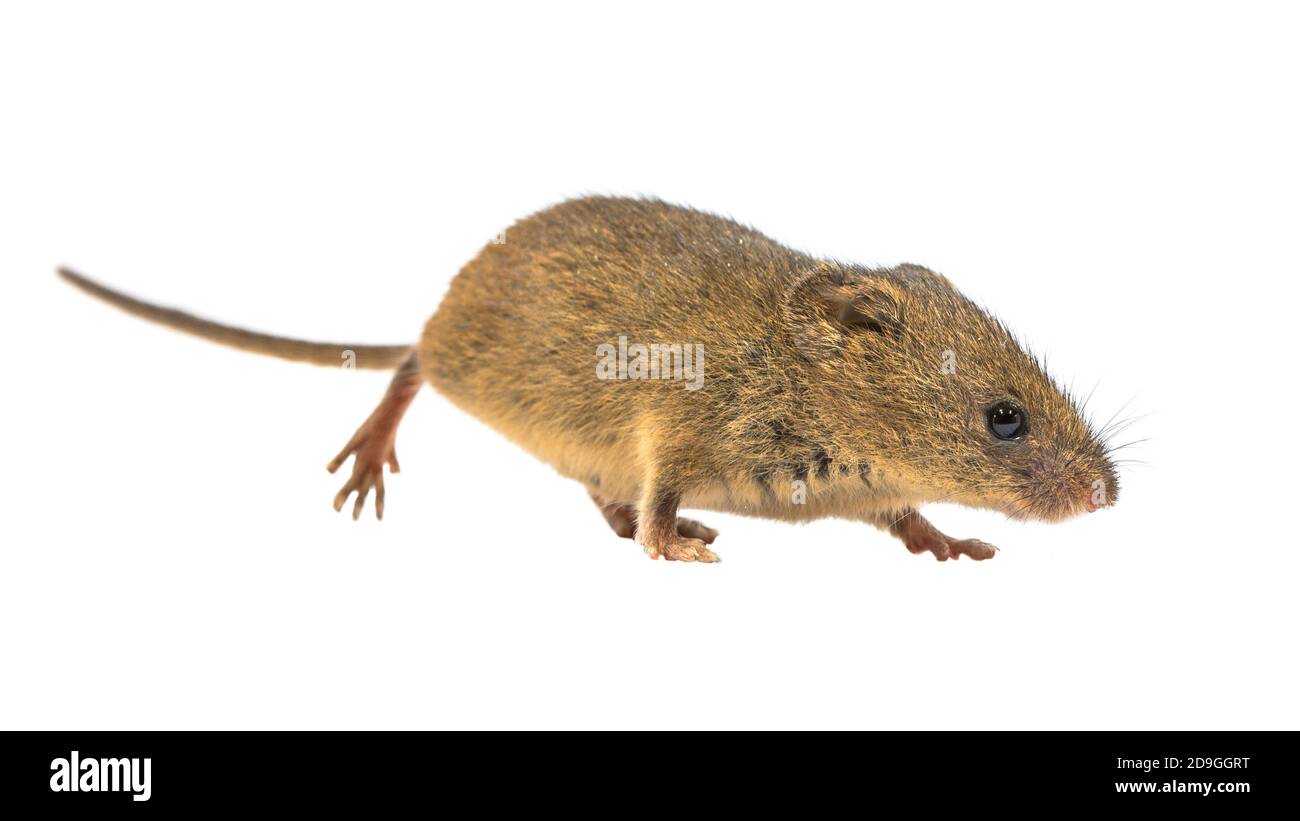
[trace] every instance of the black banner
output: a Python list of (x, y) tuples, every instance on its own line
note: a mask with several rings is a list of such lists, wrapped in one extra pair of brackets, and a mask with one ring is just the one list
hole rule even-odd
[(1222, 812), (1289, 804), (1296, 761), (1293, 733), (1221, 732), (1080, 732), (680, 733), (181, 732), (17, 732), (0, 736), (0, 785), (6, 803), (40, 810), (127, 813), (278, 807), (329, 809), (403, 807), (440, 802), (484, 802), (495, 807), (531, 801), (538, 810), (573, 805), (612, 809), (611, 801), (646, 809), (689, 801), (691, 808), (759, 805), (767, 809), (828, 809), (853, 801), (858, 806), (988, 806), (1123, 810), (1182, 811), (1193, 808)]

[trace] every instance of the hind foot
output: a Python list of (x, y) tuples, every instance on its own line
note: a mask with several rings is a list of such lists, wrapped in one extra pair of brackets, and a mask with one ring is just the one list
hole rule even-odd
[(908, 510), (905, 514), (888, 524), (888, 529), (902, 540), (909, 551), (915, 554), (932, 553), (938, 561), (955, 560), (964, 555), (976, 561), (991, 559), (997, 552), (997, 547), (976, 539), (959, 540), (946, 536), (914, 510)]
[(375, 510), (377, 519), (383, 519), (385, 493), (383, 477), (383, 468), (386, 463), (392, 473), (398, 473), (400, 469), (395, 450), (395, 430), (386, 431), (368, 422), (362, 425), (344, 448), (327, 466), (328, 472), (333, 473), (354, 453), (355, 459), (351, 476), (334, 498), (333, 507), (336, 512), (341, 510), (348, 498), (353, 492), (357, 493), (352, 516), (355, 521), (359, 518), (371, 489), (375, 490)]
[(370, 490), (375, 490), (375, 509), (377, 518), (382, 520), (384, 512), (384, 495), (383, 468), (386, 463), (392, 473), (398, 473), (400, 469), (395, 450), (395, 439), (397, 430), (404, 413), (420, 387), (420, 380), (417, 357), (413, 353), (397, 371), (390, 384), (385, 397), (339, 453), (326, 467), (332, 474), (351, 456), (355, 456), (351, 477), (333, 499), (334, 511), (340, 511), (352, 493), (357, 492), (352, 518), (359, 519)]
[[(607, 502), (594, 492), (590, 494), (614, 532), (622, 538), (635, 538), (637, 523), (637, 509), (634, 504), (621, 502)], [(712, 544), (720, 534), (717, 530), (709, 527), (696, 520), (683, 517), (676, 517), (676, 531), (678, 535), (690, 539), (700, 540), (706, 544)]]

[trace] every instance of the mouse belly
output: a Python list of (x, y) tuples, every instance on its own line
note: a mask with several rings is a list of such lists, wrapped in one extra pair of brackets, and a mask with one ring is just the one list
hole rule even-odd
[[(445, 397), (566, 477), (575, 480), (608, 497), (631, 501), (639, 498), (644, 471), (634, 436), (613, 426), (602, 428), (587, 423), (573, 424), (550, 415), (547, 410), (558, 401), (554, 395), (538, 396), (520, 388), (502, 387), (495, 396), (480, 391), (477, 378), (463, 382), (450, 382), (442, 378), (431, 378), (426, 371), (426, 379)], [(599, 405), (578, 400), (569, 403), (570, 408), (596, 419), (603, 409)]]

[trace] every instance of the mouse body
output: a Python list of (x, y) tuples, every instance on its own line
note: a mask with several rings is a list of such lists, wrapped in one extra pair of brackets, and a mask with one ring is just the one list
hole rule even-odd
[(398, 471), (394, 437), (404, 412), (424, 382), (566, 476), (582, 484), (617, 535), (635, 539), (652, 558), (715, 563), (716, 530), (677, 514), (681, 507), (792, 521), (837, 517), (866, 522), (898, 536), (910, 550), (939, 558), (991, 559), (997, 549), (979, 540), (948, 538), (919, 514), (920, 504), (943, 501), (999, 511), (1015, 518), (1057, 520), (1112, 505), (1120, 488), (1106, 446), (1075, 405), (1000, 322), (962, 295), (945, 277), (918, 265), (872, 268), (807, 256), (727, 218), (650, 199), (586, 197), (555, 205), (513, 224), (460, 271), (415, 345), (372, 346), (304, 342), (245, 331), (133, 299), (64, 269), (62, 275), (85, 290), (137, 315), (237, 347), (311, 363), (397, 369), (385, 398), (328, 467), (332, 471), (354, 456), (353, 474), (334, 500), (337, 510), (356, 492), (355, 518), (373, 489), (377, 515), (384, 512), (383, 467)]

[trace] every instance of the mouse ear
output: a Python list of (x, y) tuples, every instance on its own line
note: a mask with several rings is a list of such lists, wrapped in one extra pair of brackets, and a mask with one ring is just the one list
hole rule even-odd
[(894, 338), (901, 336), (905, 323), (901, 291), (896, 285), (877, 273), (863, 269), (826, 262), (820, 262), (797, 278), (785, 295), (784, 309), (796, 342), (803, 349), (822, 354), (841, 350), (846, 335), (868, 333)]

